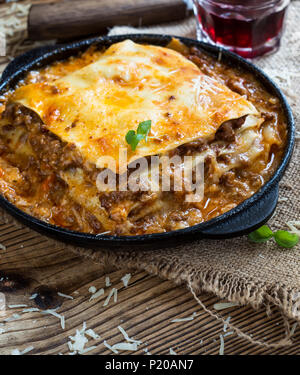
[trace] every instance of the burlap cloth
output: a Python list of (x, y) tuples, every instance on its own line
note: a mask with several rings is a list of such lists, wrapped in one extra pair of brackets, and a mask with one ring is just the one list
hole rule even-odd
[[(84, 256), (88, 256), (103, 266), (142, 270), (172, 280), (177, 284), (186, 284), (195, 294), (201, 290), (213, 293), (221, 298), (242, 304), (250, 304), (255, 308), (275, 304), (286, 316), (300, 321), (300, 246), (290, 249), (279, 248), (273, 241), (262, 244), (250, 243), (245, 237), (228, 240), (201, 240), (190, 244), (151, 251), (134, 250), (102, 251), (83, 250), (72, 246), (65, 247)], [(258, 59), (254, 62), (264, 69), (283, 89), (293, 110), (297, 126), (300, 127), (300, 72), (299, 68), (300, 62), (300, 1), (296, 0), (291, 3), (288, 15), (286, 29), (279, 52), (273, 55)], [(275, 214), (269, 222), (272, 229), (287, 229), (286, 222), (299, 220), (299, 184), (300, 180), (299, 161), (299, 146), (296, 140), (296, 147), (289, 167), (280, 185), (280, 198)], [(16, 55), (33, 46), (31, 42), (25, 41), (27, 8), (17, 8), (17, 4), (12, 4), (5, 10), (0, 10), (1, 24), (4, 31), (10, 30), (7, 40), (7, 51), (9, 55)], [(153, 27), (139, 30), (140, 32), (163, 33), (193, 37), (195, 36), (195, 22), (193, 18), (180, 23)], [(132, 32), (137, 30), (126, 27), (114, 27), (109, 34), (118, 34)], [(10, 21), (12, 26), (6, 24), (12, 13), (17, 23)], [(8, 57), (2, 57), (2, 70), (8, 61)], [(3, 220), (11, 221), (7, 214), (3, 213)]]

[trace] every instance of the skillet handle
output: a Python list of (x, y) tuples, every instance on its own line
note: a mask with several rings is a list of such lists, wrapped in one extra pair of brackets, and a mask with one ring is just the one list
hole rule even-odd
[(279, 187), (277, 183), (271, 190), (267, 192), (264, 196), (247, 209), (229, 218), (224, 222), (212, 226), (202, 231), (203, 237), (206, 238), (227, 238), (241, 236), (249, 233), (266, 223), (272, 215), (275, 210), (278, 200)]
[(32, 64), (33, 61), (36, 65), (38, 58), (44, 58), (44, 56), (56, 49), (57, 49), (57, 45), (51, 45), (47, 46), (44, 46), (36, 48), (26, 52), (23, 54), (18, 56), (7, 65), (1, 76), (0, 87), (5, 81), (19, 73), (23, 70), (27, 70)]

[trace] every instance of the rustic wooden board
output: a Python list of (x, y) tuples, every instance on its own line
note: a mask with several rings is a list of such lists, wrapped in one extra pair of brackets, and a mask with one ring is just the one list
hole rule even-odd
[[(86, 354), (112, 354), (103, 344), (104, 339), (111, 345), (124, 340), (116, 326), (121, 325), (131, 336), (144, 342), (134, 354), (144, 354), (145, 347), (153, 354), (168, 354), (171, 347), (177, 354), (218, 354), (220, 343), (219, 335), (223, 332), (223, 326), (215, 321), (198, 306), (186, 288), (175, 286), (172, 282), (148, 275), (144, 272), (132, 272), (132, 277), (126, 289), (120, 279), (129, 270), (104, 270), (90, 260), (79, 257), (62, 246), (55, 246), (51, 241), (27, 228), (10, 224), (0, 224), (0, 242), (6, 246), (6, 250), (1, 250), (0, 265), (0, 289), (6, 300), (6, 309), (0, 310), (0, 323), (17, 312), (20, 316), (18, 320), (6, 322), (0, 327), (6, 331), (0, 335), (0, 354), (10, 354), (13, 348), (21, 350), (29, 346), (35, 346), (29, 354), (47, 354), (70, 353), (67, 344), (68, 336), (75, 334), (75, 330), (82, 327), (83, 321), (102, 337), (98, 340), (90, 340), (86, 347), (94, 345), (97, 347)], [(284, 333), (281, 316), (275, 312), (271, 319), (267, 317), (265, 311), (256, 311), (248, 307), (234, 308), (221, 311), (224, 317), (231, 316), (231, 320), (241, 328), (257, 337), (274, 342), (278, 341)], [(300, 354), (300, 331), (299, 326), (294, 335), (295, 344), (291, 347), (273, 350), (255, 346), (233, 334), (225, 338), (225, 354)], [(42, 285), (50, 288), (54, 302), (49, 307), (55, 307), (57, 302), (63, 302), (57, 312), (65, 316), (66, 322), (65, 331), (61, 328), (59, 319), (49, 315), (43, 315), (39, 312), (22, 313), (23, 308), (10, 309), (7, 305), (18, 304), (26, 304), (30, 307), (41, 307), (41, 301), (29, 300), (29, 296)], [(88, 288), (93, 285), (98, 289), (105, 286), (105, 276), (109, 276), (112, 286), (105, 288), (105, 295), (96, 300), (89, 301), (90, 295)], [(104, 308), (103, 303), (112, 287), (118, 288), (118, 303), (112, 301)], [(199, 297), (211, 308), (218, 299), (211, 295), (203, 294)], [(191, 316), (196, 311), (198, 315), (192, 321), (170, 323), (173, 319)], [(56, 291), (74, 296), (74, 301), (57, 296)]]
[(31, 7), (28, 22), (28, 33), (30, 38), (34, 40), (65, 39), (80, 37), (87, 35), (103, 33), (115, 25), (129, 25), (133, 26), (158, 24), (161, 23), (182, 20), (186, 16), (187, 12), (185, 3), (181, 0), (112, 0), (108, 1), (104, 0), (73, 0), (71, 7), (69, 2), (60, 2), (54, 5), (50, 3), (35, 4)]

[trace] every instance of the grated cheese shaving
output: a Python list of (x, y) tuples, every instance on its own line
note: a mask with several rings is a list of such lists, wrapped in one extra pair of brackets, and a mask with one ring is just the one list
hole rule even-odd
[(197, 313), (193, 313), (192, 316), (184, 318), (181, 318), (175, 319), (171, 321), (172, 323), (179, 322), (189, 321), (193, 320), (196, 315), (197, 317)]
[(116, 350), (124, 350), (133, 351), (137, 351), (138, 348), (136, 343), (132, 343), (124, 342), (122, 343), (118, 343), (113, 345), (112, 348)]
[[(114, 288), (112, 288), (105, 301), (103, 305), (103, 306), (107, 306), (112, 296), (115, 292), (116, 289)], [(115, 297), (114, 298), (115, 300)]]
[(110, 278), (108, 277), (106, 277), (105, 280), (105, 286), (107, 287), (111, 286)]
[(114, 303), (116, 303), (118, 299), (117, 295), (118, 291), (116, 288), (114, 291)]
[(23, 354), (29, 353), (28, 352), (33, 350), (35, 348), (32, 346), (30, 346), (26, 348), (22, 351), (22, 355)]
[(70, 351), (81, 354), (84, 349), (84, 347), (88, 342), (88, 340), (82, 332), (78, 330), (76, 330), (76, 332), (75, 336), (69, 336), (71, 343), (69, 340), (68, 344)]
[(289, 227), (291, 233), (295, 234), (299, 236), (300, 236), (300, 229), (297, 227), (300, 227), (300, 221), (290, 221), (285, 224)]
[(104, 346), (105, 346), (116, 354), (120, 353), (118, 352), (117, 349), (114, 348), (107, 343), (105, 339), (103, 342)]
[(89, 329), (85, 331), (85, 334), (96, 340), (97, 339), (101, 338), (100, 337), (99, 335), (95, 333), (92, 329)]
[(105, 232), (104, 232), (96, 234), (96, 237), (99, 236), (111, 233), (111, 231), (107, 231)]
[(220, 344), (219, 355), (224, 355), (224, 339), (222, 335), (220, 335)]
[(6, 250), (6, 246), (4, 246), (4, 245), (0, 243), (0, 250), (4, 250), (5, 251)]
[(171, 347), (169, 350), (169, 354), (172, 355), (177, 355), (177, 354)]
[(65, 319), (63, 315), (59, 314), (53, 309), (49, 309), (47, 310), (41, 311), (42, 314), (49, 314), (54, 316), (58, 318), (59, 320), (60, 318), (60, 322), (62, 329), (65, 329)]
[(230, 315), (225, 321), (224, 328), (223, 326), (223, 331), (226, 332), (228, 324), (226, 323), (230, 323), (229, 322), (231, 318)]
[(226, 332), (223, 336), (224, 337), (231, 335), (235, 332), (231, 331), (228, 331), (230, 332)]
[(239, 306), (239, 304), (235, 302), (230, 302), (226, 303), (217, 303), (213, 305), (215, 306), (213, 306), (215, 310), (221, 310), (231, 308), (229, 307)]
[(87, 339), (86, 335), (91, 337), (96, 340), (97, 339), (101, 337), (98, 335), (91, 329), (86, 330), (86, 322), (83, 322), (83, 326), (81, 330), (76, 330), (76, 332), (75, 336), (69, 336), (70, 341), (67, 342), (70, 352), (69, 354), (72, 355), (79, 354), (83, 354), (88, 352), (96, 348), (96, 346), (91, 346), (87, 348), (85, 348), (85, 346), (88, 342), (88, 337)]
[(38, 295), (39, 294), (36, 293), (32, 294), (29, 298), (30, 300), (35, 299)]
[(63, 316), (62, 315), (60, 321), (61, 323), (61, 327), (64, 331), (65, 327), (65, 317)]
[(58, 292), (57, 294), (62, 297), (73, 300), (74, 298), (72, 296), (64, 294), (65, 293)]
[(121, 279), (121, 280), (123, 283), (124, 287), (127, 287), (130, 279), (131, 278), (131, 274), (129, 273), (130, 274), (125, 274)]
[(3, 328), (0, 328), (0, 334), (3, 334), (5, 331)]
[(280, 197), (278, 200), (279, 204), (280, 203), (288, 201), (288, 198), (287, 197)]
[(290, 332), (290, 336), (293, 336), (295, 332), (298, 325), (298, 324), (299, 323), (295, 322), (292, 327)]
[(103, 295), (104, 293), (104, 289), (102, 288), (100, 289), (96, 292), (93, 293), (89, 300), (90, 301), (99, 297)]
[(26, 308), (28, 309), (23, 309), (22, 312), (25, 313), (34, 312), (38, 312), (41, 310), (37, 308)]
[(142, 341), (137, 340), (130, 338), (124, 329), (120, 326), (116, 327), (119, 329), (126, 341), (130, 342), (135, 343), (138, 345), (142, 344)]
[(151, 354), (148, 349), (149, 348), (145, 348), (143, 349), (146, 354), (147, 355), (151, 355)]
[(17, 304), (13, 305), (8, 305), (8, 307), (12, 309), (17, 308), (27, 307), (27, 305), (25, 304)]
[(6, 322), (7, 322), (19, 319), (21, 316), (18, 314), (13, 314), (12, 316), (6, 319), (3, 320)]
[(23, 355), (33, 350), (35, 348), (32, 346), (30, 346), (24, 349), (24, 350), (20, 352), (19, 349), (14, 349), (11, 351), (11, 355)]
[(96, 291), (97, 290), (95, 286), (91, 286), (88, 291), (89, 291), (89, 292), (94, 294)]
[(20, 351), (18, 349), (14, 349), (11, 351), (11, 355), (21, 355)]
[(85, 332), (87, 325), (86, 327), (86, 322), (83, 322), (83, 326), (80, 332), (81, 333), (83, 334)]

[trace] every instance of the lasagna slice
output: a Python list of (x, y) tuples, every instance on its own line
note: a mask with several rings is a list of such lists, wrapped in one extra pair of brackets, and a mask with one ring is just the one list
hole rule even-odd
[(128, 131), (136, 128), (140, 122), (151, 119), (152, 123), (150, 136), (147, 142), (141, 145), (129, 156), (134, 159), (162, 153), (199, 138), (208, 138), (213, 136), (222, 123), (247, 115), (258, 115), (257, 111), (253, 105), (242, 96), (234, 92), (201, 72), (196, 65), (177, 52), (163, 47), (137, 44), (129, 40), (112, 45), (96, 62), (51, 83), (46, 82), (33, 84), (21, 87), (13, 94), (12, 101), (21, 104), (37, 113), (49, 131), (56, 135), (64, 142), (74, 144), (85, 160), (97, 164), (98, 159), (103, 156), (110, 156), (114, 158), (118, 168), (119, 152), (120, 147), (127, 148), (125, 137)]
[[(110, 47), (94, 62), (56, 80), (37, 82), (19, 87), (11, 96), (2, 116), (0, 134), (3, 145), (7, 152), (7, 160), (20, 171), (28, 191), (24, 192), (28, 197), (27, 211), (52, 223), (72, 229), (95, 233), (108, 232), (115, 234), (149, 233), (181, 228), (204, 220), (201, 210), (201, 204), (188, 205), (183, 201), (187, 192), (139, 191), (99, 191), (96, 184), (97, 174), (104, 168), (99, 162), (103, 156), (111, 158), (115, 161), (112, 171), (118, 173), (129, 173), (130, 163), (144, 157), (148, 158), (152, 155), (201, 155), (205, 161), (206, 189), (211, 189), (228, 172), (243, 165), (246, 160), (254, 160), (264, 149), (260, 126), (263, 121), (252, 103), (216, 80), (202, 73), (196, 65), (181, 54), (171, 49), (156, 46), (136, 44), (128, 39)], [(151, 129), (146, 141), (141, 141), (134, 151), (128, 145), (125, 138), (128, 131), (137, 129), (138, 124), (146, 120), (151, 120)], [(119, 158), (120, 148), (128, 151), (128, 158), (124, 161)], [(184, 213), (177, 221), (175, 211), (180, 209)], [(175, 219), (168, 225), (173, 214)]]

